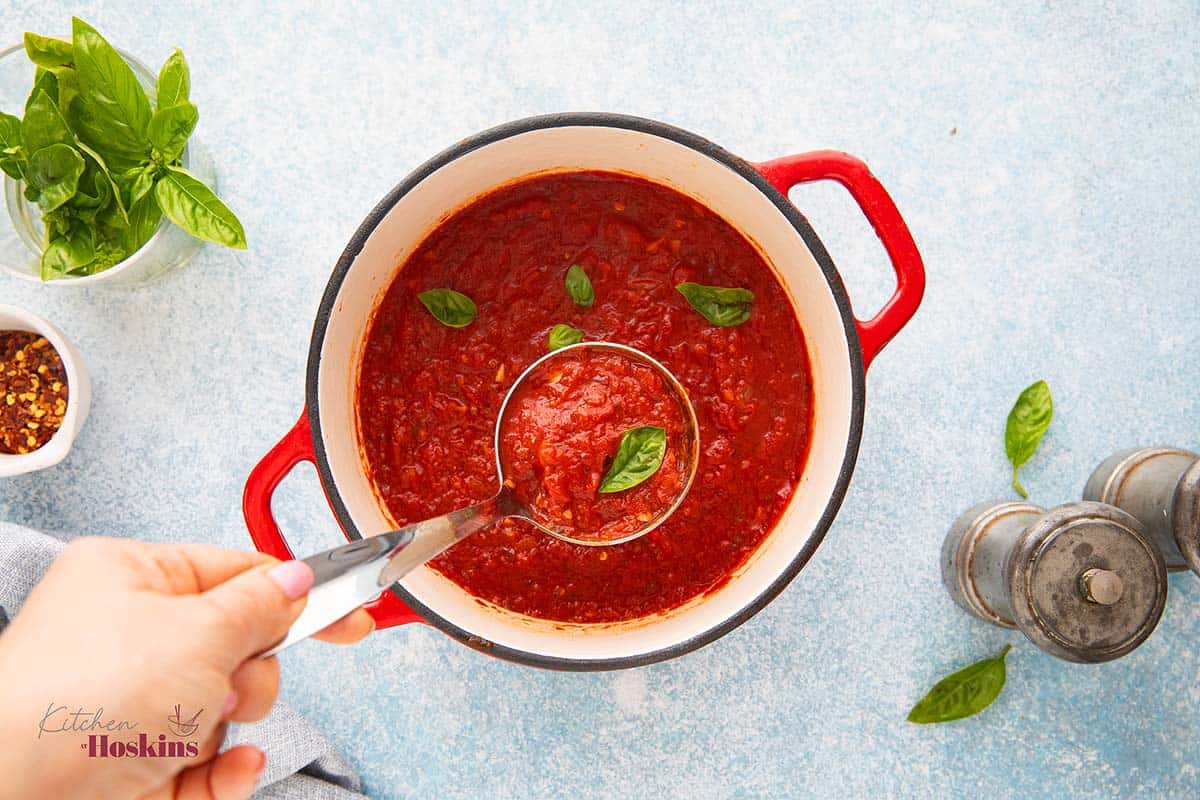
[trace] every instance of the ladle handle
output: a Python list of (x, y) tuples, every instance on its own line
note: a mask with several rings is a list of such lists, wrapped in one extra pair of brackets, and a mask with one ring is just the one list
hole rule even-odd
[(266, 658), (301, 640), (309, 637), (374, 598), (409, 572), (433, 558), (464, 538), (493, 523), (504, 516), (494, 498), (480, 504), (406, 526), (398, 530), (352, 542), (302, 559), (313, 569), (314, 581), (304, 609), (291, 626), (283, 640), (260, 656)]

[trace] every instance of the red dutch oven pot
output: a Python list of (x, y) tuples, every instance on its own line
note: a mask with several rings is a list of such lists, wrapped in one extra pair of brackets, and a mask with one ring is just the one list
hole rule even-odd
[[(359, 450), (354, 398), (361, 346), (375, 305), (404, 259), (442, 218), (480, 195), (522, 177), (549, 171), (585, 169), (624, 172), (673, 187), (717, 212), (755, 242), (789, 292), (809, 349), (813, 379), (814, 415), (809, 459), (794, 496), (771, 534), (724, 585), (675, 609), (624, 623), (578, 625), (534, 619), (482, 602), (427, 566), (416, 570), (368, 606), (379, 629), (423, 620), (477, 650), (524, 664), (560, 669), (589, 670), (637, 666), (681, 655), (718, 638), (756, 613), (783, 589), (812, 556), (840, 507), (855, 464), (864, 416), (865, 371), (882, 348), (915, 314), (924, 292), (924, 269), (916, 245), (889, 195), (861, 161), (841, 152), (819, 151), (752, 164), (700, 137), (660, 122), (612, 114), (562, 114), (518, 120), (467, 139), (429, 160), (391, 191), (360, 225), (334, 269), (317, 314), (308, 359), (305, 411), (291, 431), (253, 468), (244, 491), (244, 513), (251, 536), (259, 550), (285, 560), (294, 556), (271, 514), (271, 496), (283, 477), (302, 460), (314, 463), (334, 514), (350, 541), (392, 528), (374, 492)], [(822, 180), (835, 180), (848, 190), (880, 237), (897, 275), (896, 290), (879, 312), (867, 320), (856, 319), (837, 271), (820, 240), (785, 195), (796, 184)]]

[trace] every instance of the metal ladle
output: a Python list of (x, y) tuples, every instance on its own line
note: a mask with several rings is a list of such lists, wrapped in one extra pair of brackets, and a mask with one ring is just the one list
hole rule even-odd
[[(483, 502), (383, 534), (364, 538), (303, 559), (314, 571), (314, 581), (304, 609), (281, 642), (262, 654), (265, 658), (317, 632), (372, 599), (408, 573), (469, 536), (506, 518), (521, 518), (547, 534), (571, 543), (588, 546), (610, 546), (634, 540), (659, 527), (680, 506), (694, 479), (699, 459), (699, 434), (695, 412), (685, 389), (668, 369), (648, 355), (632, 347), (608, 342), (582, 342), (555, 350), (534, 361), (511, 385), (498, 412), (494, 435), (497, 472), (501, 488), (495, 496)], [(509, 402), (520, 385), (549, 362), (583, 350), (608, 352), (651, 367), (665, 382), (683, 409), (686, 458), (684, 469), (686, 477), (671, 506), (631, 533), (612, 539), (583, 539), (542, 523), (506, 483), (501, 456), (501, 438)]]

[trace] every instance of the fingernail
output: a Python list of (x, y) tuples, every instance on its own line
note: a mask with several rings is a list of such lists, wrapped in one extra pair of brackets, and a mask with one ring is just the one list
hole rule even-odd
[(234, 710), (236, 708), (238, 699), (236, 691), (230, 691), (226, 698), (222, 708), (221, 715), (223, 717), (228, 717)]
[(267, 577), (277, 584), (289, 599), (297, 599), (306, 593), (312, 585), (314, 578), (312, 570), (306, 562), (299, 560), (289, 560), (281, 563), (270, 569), (267, 573)]
[(260, 764), (256, 773), (256, 782), (262, 775), (266, 766), (267, 757), (265, 752), (259, 749)]

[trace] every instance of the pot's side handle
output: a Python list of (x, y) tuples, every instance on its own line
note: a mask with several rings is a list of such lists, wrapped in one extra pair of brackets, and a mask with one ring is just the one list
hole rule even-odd
[[(315, 463), (315, 456), (307, 412), (305, 411), (287, 434), (261, 459), (248, 476), (243, 495), (243, 512), (250, 535), (257, 549), (282, 560), (294, 559), (293, 554), (273, 516), (271, 504), (273, 494), (284, 478), (301, 462)], [(380, 597), (364, 606), (375, 620), (376, 629), (424, 620), (390, 591), (384, 591)]]
[(835, 151), (815, 151), (786, 157), (753, 165), (767, 180), (786, 197), (790, 189), (799, 183), (820, 180), (835, 180), (847, 189), (873, 227), (892, 263), (897, 279), (897, 288), (891, 297), (874, 317), (866, 321), (858, 320), (857, 325), (865, 370), (882, 348), (903, 328), (916, 312), (924, 293), (925, 275), (922, 259), (907, 226), (891, 198), (864, 162), (846, 153)]

